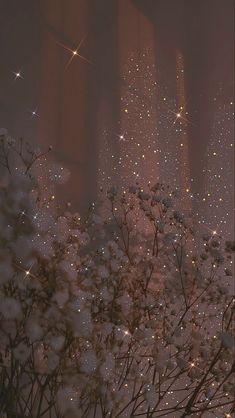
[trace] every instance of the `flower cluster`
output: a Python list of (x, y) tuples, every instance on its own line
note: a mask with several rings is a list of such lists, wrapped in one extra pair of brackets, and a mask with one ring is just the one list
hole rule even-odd
[[(230, 292), (232, 255), (235, 243), (223, 241), (221, 237), (211, 234), (201, 237), (192, 221), (182, 212), (175, 192), (159, 183), (144, 191), (138, 184), (122, 192), (112, 187), (107, 193), (105, 208), (98, 213), (91, 210), (85, 220), (76, 213), (64, 212), (45, 203), (33, 164), (45, 154), (32, 150), (22, 142), (16, 144), (2, 133), (0, 159), (7, 173), (0, 187), (0, 407), (2, 416), (27, 417), (89, 418), (110, 417), (210, 417), (212, 411), (229, 415), (232, 411), (234, 356), (235, 347), (233, 330), (235, 301)], [(11, 167), (16, 160), (11, 153), (17, 155), (17, 166)]]

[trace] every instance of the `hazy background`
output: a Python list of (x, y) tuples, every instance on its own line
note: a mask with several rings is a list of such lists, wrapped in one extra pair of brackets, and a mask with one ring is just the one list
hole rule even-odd
[[(157, 67), (156, 80), (162, 88), (167, 88), (167, 95), (177, 102), (176, 51), (181, 51), (184, 58), (184, 79), (188, 112), (195, 117), (196, 123), (187, 126), (187, 133), (189, 153), (187, 162), (193, 182), (194, 192), (204, 196), (208, 183), (215, 182), (215, 202), (227, 183), (226, 206), (221, 207), (221, 211), (228, 211), (232, 216), (233, 158), (227, 143), (233, 141), (231, 113), (225, 109), (233, 100), (233, 51), (234, 20), (232, 0), (68, 0), (0, 0), (0, 127), (6, 127), (13, 136), (25, 138), (46, 145), (53, 144), (53, 156), (72, 171), (70, 182), (62, 191), (61, 198), (71, 201), (73, 205), (81, 208), (97, 196), (100, 158), (108, 152), (114, 155), (107, 172), (115, 174), (112, 167), (118, 163), (122, 151), (117, 137), (124, 128), (122, 98), (133, 87), (124, 81), (132, 55), (141, 63), (143, 51), (148, 48), (151, 61)], [(215, 164), (210, 162), (210, 151), (222, 134), (217, 119), (221, 119), (225, 147), (219, 145), (220, 157)], [(221, 165), (228, 166), (218, 192), (215, 176), (210, 177), (207, 170), (212, 164), (215, 174)], [(76, 57), (66, 69), (72, 50), (76, 49), (81, 41), (80, 58)], [(141, 72), (138, 83), (139, 92), (144, 93), (143, 82), (146, 72)], [(109, 132), (109, 149), (105, 148), (102, 137), (104, 130)], [(141, 143), (140, 149), (145, 147), (146, 138), (136, 135), (135, 141)], [(128, 124), (137, 124), (136, 107)], [(22, 79), (15, 80), (14, 72), (22, 73)], [(227, 117), (218, 114), (224, 107)], [(116, 181), (120, 181), (121, 172), (116, 174)], [(146, 181), (150, 172), (143, 171)], [(164, 152), (164, 141), (159, 145)], [(34, 110), (39, 115), (31, 117)]]

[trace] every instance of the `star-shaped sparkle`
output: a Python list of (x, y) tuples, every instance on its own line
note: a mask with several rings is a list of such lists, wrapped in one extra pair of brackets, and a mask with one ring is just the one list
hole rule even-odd
[(24, 267), (18, 264), (14, 266), (23, 273), (24, 273), (24, 275), (23, 279), (29, 278), (31, 277), (36, 279), (36, 276), (31, 272), (33, 271), (31, 271), (34, 265), (33, 263), (30, 267), (30, 268), (25, 269)]
[(39, 115), (37, 111), (37, 108), (33, 109), (35, 110), (29, 110), (29, 111), (31, 114), (31, 119), (36, 118), (34, 117), (39, 117)]
[(21, 71), (14, 72), (13, 70), (12, 74), (13, 73), (15, 77), (14, 76), (14, 81), (16, 81), (18, 79), (22, 79), (23, 78), (21, 72)]
[(71, 63), (76, 57), (80, 58), (88, 63), (92, 64), (91, 63), (91, 61), (90, 61), (85, 57), (82, 54), (81, 56), (80, 50), (85, 40), (85, 38), (83, 38), (79, 43), (77, 46), (77, 48), (73, 49), (69, 48), (68, 46), (61, 43), (57, 43), (61, 46), (66, 50), (70, 52), (71, 54), (71, 56), (65, 68), (65, 70), (67, 70)]
[(187, 117), (187, 111), (186, 113), (185, 108), (187, 104), (187, 102), (183, 105), (185, 106), (180, 106), (179, 110), (177, 111), (176, 112), (170, 109), (169, 108), (169, 112), (173, 113), (175, 116), (175, 118), (173, 122), (172, 127), (175, 126), (178, 121), (183, 121), (187, 123), (185, 124), (190, 124), (195, 126)]

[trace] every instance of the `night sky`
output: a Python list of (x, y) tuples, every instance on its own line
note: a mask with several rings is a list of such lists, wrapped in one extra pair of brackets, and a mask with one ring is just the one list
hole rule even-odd
[(52, 158), (71, 171), (70, 181), (58, 193), (58, 200), (71, 203), (73, 208), (84, 211), (90, 201), (95, 201), (99, 196), (99, 189), (113, 183), (122, 188), (137, 181), (143, 185), (160, 180), (180, 188), (185, 210), (192, 211), (195, 217), (208, 228), (228, 235), (232, 233), (234, 175), (233, 118), (234, 105), (233, 85), (233, 0), (207, 0), (59, 0), (32, 1), (0, 0), (0, 127), (6, 128), (13, 137), (23, 137), (42, 146), (53, 145)]

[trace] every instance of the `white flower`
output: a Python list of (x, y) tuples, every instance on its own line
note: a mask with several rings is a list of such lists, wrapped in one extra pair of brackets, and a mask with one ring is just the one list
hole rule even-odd
[(69, 298), (69, 294), (67, 289), (62, 289), (64, 290), (58, 291), (56, 292), (53, 297), (53, 300), (55, 300), (60, 308), (63, 308), (66, 303), (68, 302)]
[(20, 343), (15, 349), (14, 347), (13, 353), (14, 351), (14, 356), (18, 361), (19, 359), (20, 363), (25, 363), (30, 355), (30, 348), (25, 345), (24, 343)]
[(80, 367), (81, 371), (87, 374), (91, 374), (95, 372), (97, 365), (97, 361), (95, 352), (91, 350), (89, 350), (83, 353), (82, 354), (80, 358)]
[(220, 334), (220, 338), (224, 347), (227, 348), (231, 349), (235, 351), (235, 337), (231, 335), (231, 334), (227, 332), (224, 332)]
[(134, 336), (134, 338), (138, 341), (140, 341), (144, 339), (145, 338), (145, 334), (144, 334), (143, 330), (139, 329), (136, 329), (133, 336)]
[(196, 367), (193, 367), (189, 369), (188, 374), (189, 377), (194, 380), (195, 379), (199, 379), (201, 376), (201, 371), (200, 369)]
[(109, 272), (106, 266), (104, 265), (100, 265), (98, 268), (98, 276), (102, 278), (103, 279), (105, 279), (109, 277)]
[(149, 200), (150, 199), (150, 195), (144, 192), (139, 191), (141, 192), (138, 193), (138, 197), (142, 200)]
[(100, 297), (101, 297), (103, 301), (107, 303), (113, 299), (113, 296), (111, 292), (108, 292), (110, 291), (106, 288), (108, 287), (103, 287), (101, 291), (100, 292)]
[(110, 266), (112, 271), (115, 273), (117, 273), (119, 271), (120, 267), (120, 262), (116, 261), (118, 260), (112, 259), (110, 262)]
[(16, 258), (21, 259), (19, 260), (24, 260), (24, 262), (32, 258), (32, 242), (33, 236), (19, 236), (16, 240), (16, 241), (11, 244), (11, 248), (12, 248), (15, 254)]
[[(25, 197), (29, 198), (29, 192), (31, 191), (32, 187), (32, 183), (29, 177), (24, 174), (24, 172), (17, 172), (19, 171), (15, 172), (13, 176), (11, 176), (10, 181), (9, 190), (9, 194), (12, 194), (13, 199), (14, 197), (16, 192), (22, 191), (20, 193), (25, 192)], [(26, 199), (26, 201), (25, 204), (27, 201)]]
[(155, 192), (161, 189), (162, 189), (162, 184), (160, 183), (156, 183), (156, 184), (152, 186), (151, 190)]
[(163, 203), (165, 207), (169, 208), (172, 207), (172, 199), (168, 197), (166, 199), (165, 197), (162, 201), (162, 203)]
[(153, 408), (155, 406), (157, 397), (157, 394), (155, 386), (151, 384), (148, 384), (145, 389), (145, 399), (147, 403), (147, 405), (151, 408)]
[(127, 329), (123, 327), (116, 326), (115, 329), (115, 337), (117, 340), (118, 341), (125, 341), (127, 343), (130, 339), (131, 335), (128, 329)]
[(48, 371), (50, 372), (54, 370), (59, 364), (59, 357), (55, 352), (51, 351), (47, 354), (47, 363)]
[(52, 349), (56, 351), (60, 351), (63, 347), (64, 346), (65, 338), (63, 335), (54, 335), (50, 338), (49, 343)]
[(183, 218), (184, 219), (182, 214), (178, 211), (174, 211), (173, 215), (176, 221), (180, 222), (181, 223), (183, 222)]
[(57, 405), (60, 412), (62, 414), (69, 418), (73, 416), (74, 413), (76, 417), (78, 415), (79, 401), (78, 390), (70, 386), (65, 386), (67, 387), (62, 387), (58, 390), (56, 398), (57, 398)]
[(130, 186), (129, 189), (129, 193), (132, 194), (136, 194), (139, 189), (137, 186)]
[(210, 358), (210, 354), (209, 350), (208, 350), (205, 348), (201, 348), (200, 353), (201, 357), (206, 360), (208, 360)]
[(89, 241), (90, 243), (90, 238), (88, 233), (87, 232), (83, 232), (79, 234), (79, 240), (80, 244), (84, 246), (87, 245), (88, 245)]
[(33, 252), (40, 256), (40, 257), (48, 259), (53, 253), (53, 238), (48, 234), (45, 236), (37, 234), (38, 235), (34, 235), (34, 236), (31, 243)]
[(3, 239), (7, 241), (11, 241), (13, 237), (14, 233), (14, 231), (11, 225), (9, 225), (7, 219), (0, 214), (0, 223), (1, 239)]
[(6, 128), (0, 128), (0, 136), (4, 136), (8, 135), (8, 132)]
[(205, 396), (207, 399), (211, 399), (212, 398), (215, 391), (216, 390), (214, 390), (210, 387), (208, 387), (205, 392)]
[[(78, 293), (78, 297), (77, 295), (76, 298), (70, 302), (69, 306), (70, 306), (72, 310), (79, 312), (83, 309), (84, 309), (84, 305), (86, 301), (87, 297), (86, 293), (82, 291), (79, 289), (77, 293)], [(86, 281), (83, 281), (83, 285), (84, 283)]]
[(105, 339), (108, 335), (110, 335), (113, 330), (113, 324), (111, 323), (107, 322), (103, 324), (102, 327), (102, 334)]
[(109, 353), (105, 353), (105, 360), (100, 367), (100, 369), (99, 369), (103, 379), (106, 381), (110, 379), (112, 377), (115, 366), (115, 360), (114, 356), (110, 351)]
[(117, 189), (115, 187), (111, 187), (107, 192), (107, 195), (110, 200), (113, 201), (114, 199), (117, 195)]
[(5, 350), (7, 346), (8, 346), (10, 341), (9, 342), (9, 337), (3, 332), (0, 329), (0, 350), (3, 350), (1, 349)]
[(101, 225), (103, 222), (102, 218), (98, 215), (97, 214), (93, 214), (92, 217), (92, 222), (96, 225)]
[(7, 257), (6, 255), (6, 260), (5, 262), (0, 260), (1, 267), (0, 280), (0, 285), (4, 284), (5, 283), (11, 279), (13, 279), (12, 278), (14, 274), (14, 270), (13, 270), (10, 257)]
[(68, 241), (67, 240), (68, 238), (70, 233), (70, 229), (69, 227), (67, 218), (63, 216), (60, 216), (57, 220), (57, 222), (55, 226), (56, 232), (56, 237), (57, 241), (62, 242)]
[(6, 297), (6, 298), (0, 300), (0, 311), (5, 318), (8, 319), (20, 319), (22, 314), (21, 304), (15, 299), (10, 297)]
[(54, 226), (54, 219), (52, 215), (49, 210), (44, 209), (40, 208), (33, 214), (32, 219), (32, 223), (39, 231), (46, 232), (51, 228)]
[(155, 357), (156, 365), (156, 369), (161, 372), (167, 365), (169, 358), (169, 353), (163, 348), (165, 347), (160, 347), (158, 352)]
[(119, 248), (116, 242), (114, 241), (108, 241), (107, 245), (110, 250), (112, 250), (113, 253), (116, 253), (119, 249)]
[(161, 201), (161, 197), (158, 195), (154, 195), (152, 199), (153, 202), (156, 203), (160, 203)]
[(43, 331), (41, 327), (37, 321), (35, 320), (37, 319), (29, 319), (26, 324), (25, 330), (27, 335), (29, 339), (33, 342), (40, 340), (43, 334)]
[(44, 346), (41, 342), (41, 344), (37, 344), (36, 348), (35, 346), (33, 352), (33, 356), (35, 371), (42, 373), (46, 373), (47, 369), (46, 361), (45, 356), (45, 351)]
[(83, 311), (72, 315), (72, 320), (71, 322), (73, 330), (75, 336), (81, 336), (88, 337), (91, 333), (93, 329), (93, 325), (90, 311), (88, 309), (84, 309)]
[(182, 370), (188, 366), (188, 362), (184, 359), (179, 357), (176, 361), (177, 361), (177, 366)]
[(76, 265), (75, 267), (74, 263), (71, 263), (65, 260), (62, 260), (59, 264), (58, 266), (60, 270), (64, 273), (65, 273), (66, 277), (70, 280), (75, 280), (77, 278), (77, 274)]
[(118, 298), (118, 303), (121, 307), (122, 310), (125, 315), (129, 315), (128, 314), (131, 308), (132, 304), (132, 300), (129, 294), (125, 294)]
[(140, 202), (140, 206), (141, 210), (143, 210), (145, 212), (149, 213), (151, 212), (148, 204), (145, 202), (141, 200)]

